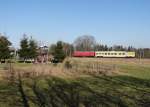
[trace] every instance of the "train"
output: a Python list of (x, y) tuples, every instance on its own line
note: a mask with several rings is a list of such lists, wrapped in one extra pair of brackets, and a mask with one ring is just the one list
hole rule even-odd
[(94, 57), (109, 58), (135, 58), (136, 55), (135, 52), (121, 51), (76, 51), (73, 53), (73, 57)]

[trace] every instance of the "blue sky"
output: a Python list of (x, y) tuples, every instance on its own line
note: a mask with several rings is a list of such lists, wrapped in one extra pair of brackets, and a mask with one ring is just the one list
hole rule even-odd
[(93, 35), (97, 41), (108, 45), (121, 44), (126, 46), (128, 45), (132, 45), (136, 47), (150, 47), (150, 0), (0, 0), (0, 31), (1, 33), (5, 32), (15, 47), (19, 47), (19, 42), (22, 37), (24, 33), (36, 39), (37, 41), (48, 44), (56, 42), (57, 40), (61, 40), (72, 43), (78, 36), (85, 35)]

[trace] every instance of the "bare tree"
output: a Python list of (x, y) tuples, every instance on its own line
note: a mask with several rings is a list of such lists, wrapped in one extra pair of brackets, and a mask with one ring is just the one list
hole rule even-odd
[(74, 41), (74, 43), (75, 49), (79, 51), (93, 51), (94, 50), (94, 46), (96, 42), (94, 37), (90, 35), (84, 35), (79, 37)]

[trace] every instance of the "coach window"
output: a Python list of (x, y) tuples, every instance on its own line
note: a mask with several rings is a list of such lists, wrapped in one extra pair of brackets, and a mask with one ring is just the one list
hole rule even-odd
[(104, 54), (107, 55), (107, 53)]
[(111, 53), (111, 55), (114, 55), (114, 53)]
[(121, 53), (118, 54), (121, 55)]
[(125, 53), (122, 54), (125, 55)]
[(110, 55), (110, 53), (107, 54)]
[(114, 53), (114, 55), (117, 55), (117, 53)]

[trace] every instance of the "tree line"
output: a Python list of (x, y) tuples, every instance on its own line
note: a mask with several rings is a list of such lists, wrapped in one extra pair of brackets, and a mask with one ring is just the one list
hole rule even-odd
[[(67, 42), (59, 41), (57, 43), (53, 44), (50, 45), (48, 50), (48, 54), (53, 56), (54, 58), (58, 60), (58, 62), (62, 62), (67, 56), (71, 56), (74, 51), (135, 51), (136, 53), (136, 57), (139, 58), (150, 58), (150, 48), (135, 48), (131, 46), (125, 47), (121, 45), (118, 45), (110, 46), (99, 43), (97, 43), (94, 37), (95, 36), (87, 35), (82, 35), (84, 36), (80, 36), (77, 38), (75, 40), (72, 44)], [(28, 37), (25, 33), (20, 41), (20, 49), (17, 50), (17, 52), (19, 56), (19, 58), (23, 59), (24, 61), (28, 59), (36, 59), (38, 55), (38, 51), (39, 47), (37, 41), (31, 37), (32, 38), (28, 38)], [(13, 56), (14, 56), (12, 51), (11, 48), (12, 43), (8, 39), (6, 36), (7, 35), (0, 34), (0, 60), (1, 62), (13, 58)]]

